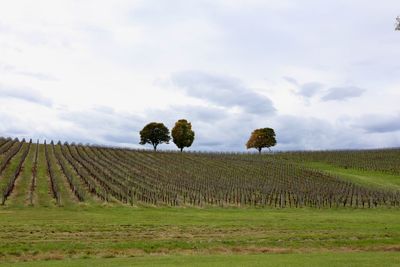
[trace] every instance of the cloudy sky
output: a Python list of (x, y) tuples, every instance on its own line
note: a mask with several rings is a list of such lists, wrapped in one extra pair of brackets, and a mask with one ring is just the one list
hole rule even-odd
[[(0, 5), (0, 136), (54, 140), (119, 146), (140, 147), (138, 131), (149, 121), (163, 122), (171, 129), (177, 119), (185, 118), (192, 122), (197, 137), (191, 150), (242, 151), (251, 131), (256, 128), (271, 127), (276, 130), (278, 143), (275, 150), (398, 147), (400, 142), (400, 31), (394, 31), (396, 16), (400, 15), (400, 4), (398, 0), (367, 1), (357, 0), (298, 1), (292, 0), (179, 0), (107, 1), (91, 0), (46, 1), (2, 1)], [(159, 146), (165, 149), (175, 149), (174, 144)]]

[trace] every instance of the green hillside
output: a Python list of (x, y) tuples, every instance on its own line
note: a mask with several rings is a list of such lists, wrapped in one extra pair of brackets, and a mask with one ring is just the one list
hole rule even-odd
[(127, 205), (218, 207), (331, 207), (359, 207), (396, 206), (400, 205), (399, 179), (400, 175), (400, 150), (389, 150), (354, 152), (314, 152), (265, 154), (193, 153), (158, 152), (57, 143), (42, 144), (1, 138), (0, 147), (0, 202), (9, 206), (69, 206), (78, 204), (105, 203)]
[(399, 266), (400, 212), (399, 168), (400, 150), (301, 152), (290, 152), (267, 154), (160, 152), (54, 143), (43, 144), (0, 138), (0, 220), (0, 266), (92, 266), (225, 266), (322, 266), (365, 266), (374, 266), (378, 263), (387, 266)]

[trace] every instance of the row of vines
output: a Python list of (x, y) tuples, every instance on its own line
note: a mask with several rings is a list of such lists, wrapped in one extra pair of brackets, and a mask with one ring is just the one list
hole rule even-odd
[[(3, 204), (11, 194), (29, 150), (34, 146), (36, 150), (32, 172), (31, 194), (29, 198), (32, 204), (38, 170), (38, 154), (39, 146), (43, 146), (50, 192), (56, 203), (60, 206), (60, 185), (59, 178), (55, 179), (57, 171), (66, 180), (65, 184), (77, 201), (84, 202), (90, 198), (101, 201), (134, 205), (140, 204), (178, 206), (189, 206), (284, 207), (359, 207), (400, 206), (400, 192), (367, 188), (294, 163), (299, 160), (304, 160), (305, 156), (299, 152), (285, 155), (293, 159), (289, 160), (282, 155), (272, 156), (215, 154), (199, 153), (178, 153), (141, 151), (70, 144), (53, 143), (41, 145), (29, 142), (0, 138), (0, 185), (4, 184), (1, 190)], [(361, 155), (358, 162), (352, 158), (359, 156), (343, 151), (343, 158), (348, 158), (348, 166), (361, 166), (370, 158), (378, 158), (377, 151), (365, 151), (369, 156)], [(371, 167), (378, 170), (390, 170), (395, 172), (398, 167), (389, 164), (397, 164), (397, 159), (382, 160), (382, 165)], [(6, 176), (1, 173), (5, 170), (12, 167), (13, 160), (18, 163)], [(395, 150), (380, 151), (390, 158)], [(338, 162), (335, 155), (330, 160)], [(317, 154), (319, 158), (326, 155)]]

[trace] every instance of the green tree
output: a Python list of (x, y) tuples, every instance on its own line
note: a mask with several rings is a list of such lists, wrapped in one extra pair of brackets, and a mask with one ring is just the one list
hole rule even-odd
[(192, 144), (194, 140), (195, 134), (193, 130), (192, 129), (191, 123), (184, 119), (181, 119), (176, 122), (174, 127), (172, 130), (172, 135), (173, 141), (180, 150), (182, 152), (184, 147), (190, 147)]
[(249, 139), (246, 144), (247, 149), (254, 148), (255, 148), (261, 153), (262, 148), (267, 147), (270, 151), (270, 147), (275, 146), (277, 142), (276, 140), (276, 136), (274, 130), (271, 128), (260, 128), (262, 129), (257, 129), (253, 131)]
[(140, 131), (140, 140), (141, 138), (140, 145), (144, 145), (148, 143), (152, 145), (154, 149), (155, 152), (156, 150), (158, 145), (164, 143), (168, 144), (171, 138), (169, 134), (170, 134), (168, 128), (162, 123), (152, 122), (148, 124)]

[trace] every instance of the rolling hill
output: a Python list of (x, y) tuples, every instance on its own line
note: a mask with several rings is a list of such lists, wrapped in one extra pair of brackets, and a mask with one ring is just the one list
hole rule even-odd
[(269, 154), (201, 153), (158, 152), (71, 144), (51, 143), (44, 144), (1, 138), (0, 143), (0, 200), (3, 205), (30, 206), (67, 206), (82, 203), (106, 203), (126, 205), (176, 206), (261, 207), (359, 207), (400, 206), (399, 180), (400, 172), (400, 149), (353, 151), (287, 152)]

